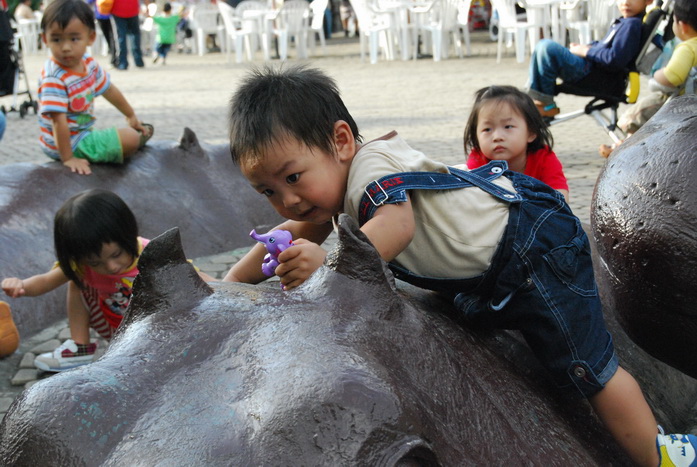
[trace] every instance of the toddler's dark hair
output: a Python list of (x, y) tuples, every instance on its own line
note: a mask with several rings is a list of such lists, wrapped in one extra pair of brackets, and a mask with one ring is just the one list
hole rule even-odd
[(138, 227), (134, 214), (122, 199), (114, 193), (106, 190), (92, 189), (78, 194), (68, 199), (57, 212), (54, 221), (54, 242), (57, 259), (64, 274), (80, 288), (84, 287), (78, 275), (73, 268), (90, 256), (99, 256), (104, 243), (116, 243), (135, 259), (138, 255)]
[(688, 24), (697, 31), (697, 2), (694, 0), (676, 0), (674, 8), (674, 15), (677, 20), (684, 22)]
[(166, 2), (163, 7), (163, 11), (166, 13), (171, 12), (172, 8), (172, 5), (168, 2)]
[(342, 100), (335, 81), (320, 70), (297, 65), (284, 69), (274, 69), (268, 66), (253, 70), (235, 93), (230, 102), (229, 121), (230, 150), (234, 163), (239, 164), (242, 159), (251, 160), (260, 157), (269, 146), (285, 137), (293, 137), (310, 148), (318, 148), (330, 154), (335, 154), (333, 139), (335, 122), (342, 120), (347, 122), (357, 143), (362, 140), (356, 124)]
[(553, 143), (553, 138), (548, 126), (543, 120), (530, 96), (515, 87), (506, 85), (493, 85), (476, 91), (474, 104), (464, 131), (464, 147), (466, 156), (473, 149), (480, 150), (477, 135), (477, 129), (479, 113), (484, 104), (494, 101), (501, 103), (505, 102), (520, 113), (526, 122), (529, 131), (538, 136), (527, 146), (527, 154), (533, 153), (547, 145), (551, 150)]
[(41, 21), (41, 29), (44, 33), (49, 26), (55, 23), (62, 29), (65, 29), (72, 19), (76, 18), (81, 22), (88, 27), (90, 31), (95, 31), (95, 18), (92, 8), (83, 0), (53, 0), (45, 9)]

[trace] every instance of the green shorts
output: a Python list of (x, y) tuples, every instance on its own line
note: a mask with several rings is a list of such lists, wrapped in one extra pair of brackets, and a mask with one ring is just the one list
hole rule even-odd
[(79, 143), (74, 153), (74, 157), (85, 159), (92, 163), (123, 163), (123, 150), (117, 129), (114, 127), (106, 129), (90, 131)]

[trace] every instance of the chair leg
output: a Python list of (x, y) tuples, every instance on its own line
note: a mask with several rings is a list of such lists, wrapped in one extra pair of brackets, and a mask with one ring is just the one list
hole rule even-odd
[[(239, 63), (238, 64), (243, 62), (244, 47), (243, 43), (244, 39), (245, 38), (241, 36), (237, 36), (235, 39), (235, 43), (236, 63)], [(229, 55), (229, 50), (228, 52), (228, 57)], [(251, 62), (251, 57), (250, 60)]]
[(516, 28), (515, 35), (516, 59), (518, 63), (523, 63), (525, 60), (525, 54), (526, 36), (525, 32), (526, 32), (524, 28)]
[(505, 33), (503, 29), (499, 27), (498, 35), (497, 56), (497, 63), (501, 63), (501, 57), (502, 53), (503, 43)]
[(199, 56), (203, 56), (205, 52), (206, 49), (205, 44), (205, 39), (206, 39), (205, 35), (201, 29), (196, 30), (197, 40), (197, 44), (198, 54)]

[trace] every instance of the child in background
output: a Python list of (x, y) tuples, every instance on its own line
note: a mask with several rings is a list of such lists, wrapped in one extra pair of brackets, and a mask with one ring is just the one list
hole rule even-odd
[[(407, 145), (395, 132), (362, 145), (357, 125), (344, 104), (333, 80), (319, 71), (296, 66), (290, 69), (257, 71), (243, 83), (230, 101), (230, 136), (232, 158), (257, 192), (264, 196), (287, 221), (275, 228), (291, 231), (295, 244), (278, 255), (280, 265), (274, 270), (287, 290), (299, 286), (322, 265), (327, 253), (320, 245), (332, 230), (332, 218), (342, 212), (357, 220), (362, 230), (399, 279), (455, 296), (455, 306), (470, 322), (487, 326), (521, 330), (530, 346), (559, 387), (582, 393), (616, 440), (639, 465), (689, 465), (683, 456), (694, 456), (697, 437), (659, 434), (654, 416), (633, 376), (619, 366), (610, 334), (606, 331), (594, 277), (588, 240), (579, 222), (557, 191), (531, 177), (507, 170), (503, 160), (472, 171), (459, 170), (432, 160)], [(266, 279), (260, 267), (267, 249), (259, 243), (226, 274), (226, 281), (256, 283)]]
[(536, 178), (562, 193), (568, 202), (569, 194), (568, 183), (563, 171), (561, 163), (555, 153), (551, 150), (553, 139), (548, 126), (544, 122), (531, 98), (513, 86), (492, 86), (478, 90), (475, 94), (475, 102), (465, 129), (464, 138), (465, 153), (469, 152), (467, 167), (472, 170), (482, 166), (493, 160), (505, 160), (508, 164), (509, 169)]
[[(133, 281), (138, 273), (138, 258), (149, 240), (138, 236), (138, 227), (134, 214), (119, 196), (109, 191), (96, 189), (83, 192), (70, 198), (56, 213), (54, 221), (54, 241), (58, 263), (50, 271), (24, 279), (6, 277), (1, 284), (3, 291), (12, 298), (37, 296), (47, 293), (68, 282), (67, 301), (68, 321), (71, 337), (55, 350), (35, 357), (35, 366), (41, 370), (56, 372), (91, 363), (98, 344), (90, 342), (90, 327), (106, 340), (110, 339), (121, 322), (125, 311), (130, 301)], [(214, 279), (203, 273), (199, 273), (204, 280), (209, 281)]]
[(581, 80), (590, 73), (592, 68), (599, 68), (614, 71), (625, 69), (640, 53), (642, 21), (646, 8), (653, 0), (617, 0), (617, 4), (622, 16), (614, 22), (603, 40), (584, 45), (572, 43), (568, 49), (552, 40), (545, 39), (537, 43), (530, 62), (528, 93), (535, 101), (536, 106), (543, 117), (551, 118), (561, 112), (554, 101), (554, 90), (557, 78), (570, 83)]
[[(118, 88), (110, 82), (109, 75), (93, 58), (85, 55), (87, 47), (93, 44), (96, 37), (94, 13), (84, 0), (54, 0), (46, 7), (41, 23), (43, 41), (51, 49), (52, 57), (47, 60), (41, 73), (38, 96), (39, 104), (40, 143), (43, 151), (54, 160), (59, 160), (73, 172), (86, 175), (91, 173), (90, 163), (121, 163), (143, 146), (153, 134), (153, 126), (140, 122), (133, 109)], [(94, 100), (101, 94), (126, 117), (129, 127), (94, 130)]]
[[(649, 87), (652, 93), (641, 99), (624, 114), (618, 121), (618, 125), (629, 137), (648, 121), (672, 95), (685, 93), (684, 86), (693, 67), (697, 67), (697, 2), (693, 0), (677, 0), (675, 4), (672, 29), (675, 35), (681, 42), (676, 46), (666, 66), (656, 71), (649, 83)], [(608, 145), (602, 144), (599, 149), (599, 153), (604, 157), (608, 157), (617, 145)]]
[(153, 20), (157, 26), (158, 30), (157, 35), (157, 42), (155, 56), (152, 63), (157, 63), (160, 57), (162, 58), (162, 65), (165, 65), (167, 55), (172, 46), (176, 41), (177, 26), (180, 20), (180, 16), (172, 14), (172, 5), (168, 2), (164, 4), (163, 10), (164, 16), (155, 16)]

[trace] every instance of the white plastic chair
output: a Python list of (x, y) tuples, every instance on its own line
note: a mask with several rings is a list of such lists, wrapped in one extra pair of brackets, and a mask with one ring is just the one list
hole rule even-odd
[(381, 48), (386, 59), (389, 60), (394, 60), (394, 49), (393, 44), (398, 32), (390, 14), (377, 10), (365, 0), (350, 0), (351, 5), (356, 15), (359, 29), (360, 51), (361, 60), (365, 59), (365, 53), (366, 39), (369, 43), (370, 63), (373, 64), (377, 63), (378, 55), (378, 49)]
[(208, 35), (213, 34), (217, 36), (219, 43), (224, 44), (224, 26), (218, 24), (219, 10), (213, 3), (200, 3), (192, 6), (190, 15), (191, 21), (191, 28), (195, 38), (195, 45), (198, 55), (202, 56), (207, 52), (206, 39)]
[(230, 61), (231, 50), (234, 48), (236, 55), (236, 63), (242, 63), (244, 55), (244, 50), (246, 47), (248, 60), (251, 61), (253, 57), (253, 51), (251, 42), (251, 38), (254, 33), (249, 27), (245, 27), (240, 20), (236, 16), (235, 9), (223, 1), (218, 1), (217, 5), (223, 21), (225, 36), (225, 49), (228, 61)]
[(567, 23), (567, 28), (572, 31), (576, 32), (579, 38), (579, 43), (583, 44), (587, 44), (594, 40), (601, 40), (606, 34), (614, 20), (619, 14), (616, 4), (616, 0), (587, 0), (586, 19)]
[(323, 56), (325, 54), (326, 48), (326, 40), (324, 30), (325, 11), (328, 6), (328, 0), (313, 0), (310, 4), (311, 17), (309, 27), (309, 38), (310, 48), (314, 56), (314, 52), (316, 43), (315, 35), (319, 36)]
[(251, 31), (251, 43), (253, 52), (258, 50), (263, 43), (263, 48), (265, 55), (265, 60), (270, 58), (267, 56), (269, 47), (267, 29), (267, 16), (270, 11), (266, 4), (257, 0), (244, 0), (239, 3), (235, 9), (235, 14), (241, 23), (242, 29)]
[(17, 31), (18, 31), (23, 53), (37, 54), (39, 50), (39, 22), (35, 19), (19, 19), (17, 22)]
[[(298, 58), (307, 58), (307, 48), (309, 24), (309, 3), (305, 0), (286, 0), (279, 11), (276, 20), (276, 24), (273, 29), (273, 34), (278, 38), (279, 48), (279, 53), (281, 60), (286, 60), (288, 56), (288, 48), (292, 37), (296, 47)], [(270, 55), (266, 51), (265, 56)], [(264, 45), (269, 43), (265, 40)]]
[[(431, 39), (433, 60), (438, 61), (448, 57), (451, 37), (461, 59), (462, 58), (461, 23), (463, 19), (460, 13), (461, 6), (466, 12), (464, 20), (467, 21), (471, 0), (436, 0), (423, 10), (413, 10), (420, 16), (416, 22), (414, 34), (414, 58), (417, 59), (417, 50), (419, 37), (422, 32), (430, 33)], [(469, 32), (467, 23), (465, 23), (465, 35), (468, 46), (469, 55)]]
[(497, 63), (500, 63), (504, 39), (507, 34), (512, 34), (515, 42), (516, 57), (517, 63), (523, 63), (525, 59), (526, 33), (529, 29), (538, 27), (539, 26), (526, 20), (518, 19), (515, 7), (516, 0), (490, 0), (493, 9), (497, 10), (498, 16), (498, 35), (497, 58)]

